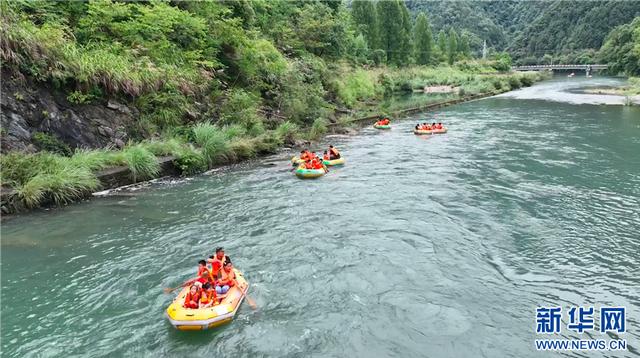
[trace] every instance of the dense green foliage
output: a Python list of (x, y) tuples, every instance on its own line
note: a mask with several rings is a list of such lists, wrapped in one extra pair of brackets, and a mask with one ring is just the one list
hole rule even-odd
[(609, 71), (615, 74), (622, 73), (633, 76), (640, 76), (640, 17), (636, 17), (633, 22), (623, 25), (617, 27), (610, 32), (607, 37), (604, 44), (600, 50), (599, 56), (601, 61), (609, 64)]
[(425, 13), (420, 13), (417, 18), (414, 29), (415, 55), (416, 63), (423, 65), (429, 64), (432, 62), (433, 52), (433, 40), (431, 28)]
[(597, 51), (603, 43), (605, 37), (613, 27), (630, 22), (636, 16), (640, 16), (640, 1), (580, 1), (576, 0), (566, 1), (559, 0), (549, 1), (473, 1), (469, 0), (451, 1), (428, 1), (408, 0), (407, 5), (417, 17), (418, 12), (427, 12), (433, 27), (438, 30), (454, 28), (461, 33), (467, 33), (470, 50), (479, 56), (485, 39), (490, 49), (497, 51), (508, 50), (517, 63), (526, 64), (540, 63), (547, 54), (547, 62), (552, 60), (556, 63), (593, 63)]

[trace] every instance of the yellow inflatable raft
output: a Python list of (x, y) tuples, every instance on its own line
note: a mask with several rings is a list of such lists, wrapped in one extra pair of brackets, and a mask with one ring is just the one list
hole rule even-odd
[(419, 135), (429, 135), (433, 133), (431, 130), (428, 130), (414, 129), (414, 134)]
[(307, 169), (303, 166), (301, 165), (296, 169), (295, 173), (299, 178), (308, 179), (313, 178), (317, 178), (322, 176), (327, 172), (323, 169), (325, 168), (319, 169)]
[(332, 160), (323, 160), (323, 164), (327, 166), (332, 166), (341, 165), (345, 164), (345, 160), (342, 156), (341, 158)]
[(442, 134), (447, 133), (447, 129), (448, 128), (444, 127), (441, 129), (435, 129), (431, 131), (434, 134)]
[(223, 297), (220, 303), (208, 308), (194, 309), (188, 309), (183, 307), (184, 301), (190, 287), (184, 287), (166, 311), (166, 315), (171, 324), (179, 330), (187, 331), (190, 330), (204, 330), (216, 327), (225, 323), (232, 321), (239, 307), (248, 292), (249, 285), (240, 271), (235, 269), (237, 285), (231, 288)]

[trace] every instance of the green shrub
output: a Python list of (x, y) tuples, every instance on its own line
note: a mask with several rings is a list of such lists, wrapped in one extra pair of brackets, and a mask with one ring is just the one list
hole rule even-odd
[(334, 86), (336, 89), (338, 99), (345, 105), (350, 108), (353, 107), (357, 100), (372, 98), (376, 96), (376, 88), (375, 77), (366, 71), (361, 70), (347, 72), (343, 77), (336, 80)]
[(50, 152), (58, 154), (65, 156), (69, 156), (73, 153), (70, 147), (66, 144), (60, 140), (51, 135), (41, 132), (35, 132), (32, 136), (33, 143), (41, 150)]
[(72, 103), (77, 104), (82, 104), (89, 103), (96, 98), (95, 97), (95, 96), (91, 94), (84, 94), (83, 92), (79, 91), (73, 91), (67, 96), (67, 100)]
[(512, 89), (517, 89), (521, 87), (521, 83), (517, 76), (509, 76), (508, 81), (511, 88)]
[(2, 183), (15, 186), (24, 184), (40, 173), (51, 173), (59, 170), (62, 166), (64, 158), (58, 155), (47, 152), (41, 152), (34, 154), (28, 154), (12, 152), (7, 154), (0, 156), (1, 171), (2, 177)]
[(257, 113), (260, 102), (259, 97), (241, 89), (237, 89), (230, 92), (226, 101), (221, 109), (220, 120), (220, 124), (227, 125), (238, 124), (243, 126), (248, 130), (255, 126), (257, 122), (261, 122), (261, 121)]
[(158, 156), (177, 155), (182, 149), (183, 143), (175, 138), (171, 138), (162, 140), (157, 139), (144, 141), (140, 143), (140, 145), (155, 155)]
[(522, 85), (522, 87), (528, 87), (532, 85), (534, 81), (532, 76), (524, 75), (520, 77), (520, 81)]
[(27, 206), (32, 207), (38, 206), (45, 198), (50, 197), (57, 204), (62, 204), (81, 197), (99, 187), (98, 180), (88, 167), (78, 166), (69, 158), (46, 152), (41, 152), (34, 154), (9, 153), (1, 157), (2, 183), (11, 185), (16, 189), (20, 198)]
[(195, 142), (201, 149), (203, 155), (210, 167), (217, 163), (228, 160), (230, 153), (226, 137), (223, 131), (209, 123), (198, 123), (193, 129)]
[(254, 146), (257, 153), (262, 154), (271, 154), (276, 152), (279, 147), (283, 144), (281, 138), (273, 131), (269, 131), (271, 132), (266, 132), (259, 136), (253, 139)]
[(244, 138), (238, 138), (234, 140), (229, 144), (229, 150), (233, 155), (235, 159), (248, 159), (256, 157), (256, 149), (252, 140)]
[(136, 182), (140, 179), (147, 179), (155, 177), (159, 174), (160, 170), (159, 164), (155, 155), (141, 145), (135, 145), (124, 149), (122, 153), (124, 161), (130, 170), (132, 175), (132, 179)]
[(106, 168), (110, 166), (125, 165), (125, 161), (121, 152), (116, 152), (102, 149), (94, 150), (85, 150), (81, 149), (76, 151), (69, 161), (70, 166), (75, 167), (87, 168), (88, 169), (94, 171)]
[(237, 137), (240, 137), (246, 134), (246, 129), (239, 125), (232, 125), (228, 126), (224, 126), (223, 130), (225, 138), (229, 140), (233, 139)]
[(208, 167), (207, 161), (201, 153), (196, 150), (191, 145), (187, 145), (180, 150), (177, 154), (177, 159), (174, 160), (174, 162), (179, 169), (183, 175), (192, 175), (197, 173), (204, 172)]
[(502, 82), (499, 78), (495, 78), (491, 81), (493, 86), (496, 90), (500, 90), (504, 87), (502, 87), (503, 83)]
[(319, 118), (314, 121), (312, 126), (309, 131), (309, 138), (312, 139), (317, 139), (326, 133), (328, 128), (327, 127), (327, 122), (325, 119)]
[(35, 207), (39, 205), (46, 196), (50, 196), (57, 205), (65, 204), (81, 197), (95, 190), (99, 187), (99, 182), (95, 175), (89, 170), (85, 168), (65, 166), (56, 171), (49, 173), (42, 173), (35, 176), (26, 183), (18, 188), (18, 195), (28, 207)]
[(298, 133), (299, 127), (294, 123), (288, 121), (284, 122), (277, 127), (275, 131), (276, 135), (285, 143), (291, 144), (295, 142), (296, 137)]

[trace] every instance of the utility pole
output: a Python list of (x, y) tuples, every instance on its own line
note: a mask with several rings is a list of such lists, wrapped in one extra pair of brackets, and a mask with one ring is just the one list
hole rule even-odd
[(483, 60), (487, 59), (486, 58), (487, 52), (486, 40), (485, 39), (483, 43), (482, 56)]

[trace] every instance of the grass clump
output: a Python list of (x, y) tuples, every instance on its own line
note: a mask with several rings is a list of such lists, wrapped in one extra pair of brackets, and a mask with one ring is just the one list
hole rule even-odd
[(256, 150), (253, 140), (246, 138), (238, 138), (229, 143), (229, 151), (233, 154), (234, 159), (248, 159), (253, 158), (257, 155)]
[(313, 123), (308, 133), (309, 139), (317, 139), (326, 133), (328, 129), (327, 124), (328, 124), (327, 120), (326, 120), (322, 118), (317, 118)]
[(285, 143), (290, 144), (295, 143), (295, 142), (299, 129), (298, 125), (292, 122), (287, 121), (282, 123), (276, 128), (275, 132), (278, 137)]
[(224, 132), (217, 127), (209, 123), (200, 123), (193, 127), (194, 140), (201, 149), (202, 154), (208, 163), (209, 167), (213, 166), (215, 164), (229, 160), (231, 152), (230, 153), (228, 142)]
[(74, 167), (66, 165), (55, 169), (45, 173), (41, 173), (35, 176), (18, 188), (18, 194), (25, 204), (29, 207), (35, 207), (41, 204), (44, 198), (48, 196), (58, 205), (65, 204), (80, 198), (89, 193), (97, 189), (100, 185), (98, 180), (94, 174), (86, 168), (78, 167)]
[(51, 153), (43, 152), (34, 154), (10, 153), (1, 157), (2, 181), (3, 185), (11, 185), (16, 189), (21, 200), (29, 207), (35, 207), (41, 204), (46, 198), (50, 198), (57, 204), (63, 204), (79, 198), (95, 190), (100, 186), (96, 177), (87, 166), (77, 166), (70, 158)]
[(134, 182), (136, 182), (140, 179), (146, 179), (155, 177), (160, 173), (160, 168), (156, 156), (142, 145), (136, 145), (124, 149), (122, 154), (124, 161), (129, 168)]
[(184, 145), (177, 153), (173, 153), (178, 157), (174, 162), (179, 169), (183, 175), (191, 175), (203, 172), (207, 170), (208, 164), (202, 153), (197, 150), (191, 145)]

